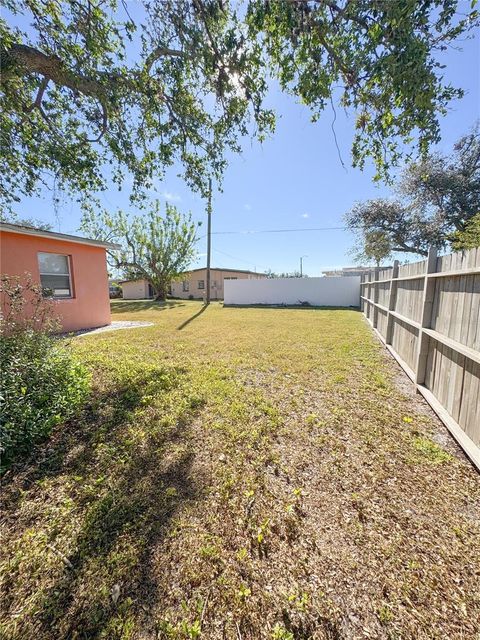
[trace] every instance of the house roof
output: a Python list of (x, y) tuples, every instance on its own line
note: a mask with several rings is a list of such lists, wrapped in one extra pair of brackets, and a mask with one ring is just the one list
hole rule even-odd
[(47, 238), (63, 241), (101, 247), (108, 249), (120, 249), (120, 245), (113, 243), (66, 234), (49, 231), (27, 226), (19, 225), (12, 223), (0, 222), (0, 232), (8, 232)]
[[(262, 273), (249, 270), (239, 269), (223, 268), (219, 268), (211, 267), (210, 270), (213, 271), (234, 272), (239, 273), (246, 273), (256, 275), (266, 275)], [(207, 267), (201, 267), (203, 268), (199, 268), (186, 271), (185, 274), (198, 272), (201, 271), (205, 271)]]
[[(211, 267), (209, 271), (216, 271), (238, 273), (243, 273), (255, 275), (261, 275), (261, 276), (265, 275), (264, 273), (241, 269), (219, 268)], [(197, 272), (205, 271), (207, 267), (205, 267), (189, 270), (179, 275), (186, 275)], [(136, 279), (118, 280), (118, 284), (123, 284), (131, 282), (137, 282), (146, 279), (142, 278), (138, 278)]]

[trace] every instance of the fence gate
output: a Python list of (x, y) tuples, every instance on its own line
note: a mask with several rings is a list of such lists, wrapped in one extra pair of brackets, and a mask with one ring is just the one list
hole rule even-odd
[(438, 257), (435, 250), (431, 249), (426, 260), (401, 266), (395, 261), (393, 268), (372, 270), (361, 277), (361, 309), (379, 337), (459, 443), (480, 471), (480, 247), (471, 250)]

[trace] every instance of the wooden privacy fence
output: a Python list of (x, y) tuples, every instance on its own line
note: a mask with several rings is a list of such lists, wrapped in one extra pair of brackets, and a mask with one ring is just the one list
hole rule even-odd
[(419, 391), (442, 420), (480, 471), (480, 248), (438, 257), (435, 250), (430, 250), (427, 260), (400, 266), (397, 260), (392, 268), (372, 270), (361, 277), (361, 308), (377, 334), (414, 383)]

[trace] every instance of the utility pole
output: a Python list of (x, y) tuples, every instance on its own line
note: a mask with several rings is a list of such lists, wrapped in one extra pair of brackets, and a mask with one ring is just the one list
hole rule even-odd
[(207, 290), (206, 295), (206, 305), (210, 305), (210, 286), (211, 276), (210, 272), (211, 258), (211, 224), (212, 202), (212, 183), (210, 177), (209, 182), (209, 189), (207, 207), (207, 259), (206, 282), (206, 286)]
[(303, 277), (303, 258), (307, 257), (309, 257), (305, 255), (300, 257), (300, 277)]

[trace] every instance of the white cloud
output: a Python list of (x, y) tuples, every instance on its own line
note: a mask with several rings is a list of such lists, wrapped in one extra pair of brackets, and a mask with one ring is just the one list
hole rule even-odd
[(305, 219), (309, 218), (311, 216), (307, 213), (303, 213), (305, 214), (301, 214), (301, 217)]
[(160, 194), (168, 201), (173, 202), (177, 202), (181, 201), (181, 199), (180, 195), (168, 191), (164, 191)]
[(250, 211), (252, 210), (252, 206), (250, 204), (246, 203), (245, 205), (244, 203), (244, 208), (246, 211)]

